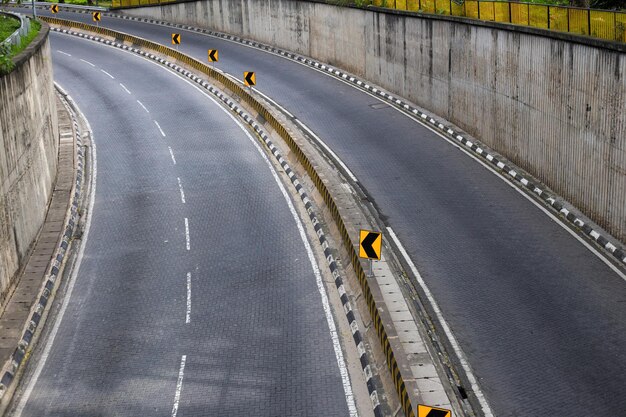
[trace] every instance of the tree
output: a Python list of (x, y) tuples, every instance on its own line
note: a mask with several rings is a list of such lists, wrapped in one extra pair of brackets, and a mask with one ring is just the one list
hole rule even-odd
[(591, 0), (591, 8), (610, 9), (626, 9), (626, 2), (623, 0)]

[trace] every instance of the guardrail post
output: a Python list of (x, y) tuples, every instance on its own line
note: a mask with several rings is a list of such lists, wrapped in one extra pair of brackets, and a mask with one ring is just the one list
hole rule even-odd
[(511, 3), (509, 0), (508, 4), (509, 14), (509, 23), (512, 23), (512, 10)]
[(551, 26), (550, 17), (550, 7), (548, 4), (547, 9), (547, 24), (549, 30)]

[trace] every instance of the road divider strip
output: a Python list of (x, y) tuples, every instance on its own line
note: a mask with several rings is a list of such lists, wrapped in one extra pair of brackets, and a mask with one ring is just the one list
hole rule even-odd
[[(341, 235), (344, 246), (351, 258), (351, 263), (360, 285), (381, 346), (404, 413), (408, 417), (415, 417), (414, 410), (380, 314), (368, 283), (366, 273), (336, 204), (331, 194), (309, 159), (280, 121), (242, 86), (222, 73), (199, 61), (169, 47), (127, 34), (78, 22), (48, 17), (41, 17), (48, 23), (56, 26), (52, 30), (80, 37), (123, 49), (151, 59), (185, 76), (205, 88), (234, 111), (253, 129), (284, 169), (302, 200), (324, 251), (324, 255), (335, 281), (360, 357), (361, 365), (366, 379), (368, 391), (376, 417), (382, 416), (382, 412), (368, 359), (355, 316), (347, 296), (338, 268), (311, 202), (294, 172), (289, 166), (260, 124), (235, 102), (222, 92), (186, 69), (150, 52), (138, 48), (150, 50), (169, 57), (208, 76), (222, 85), (253, 109), (283, 139), (312, 180), (330, 212)], [(72, 31), (68, 28), (78, 29), (114, 39), (110, 40), (84, 33)]]

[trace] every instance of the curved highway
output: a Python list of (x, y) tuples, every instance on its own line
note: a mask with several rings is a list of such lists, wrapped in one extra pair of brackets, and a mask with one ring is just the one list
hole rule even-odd
[(221, 107), (177, 75), (144, 59), (119, 50), (69, 36), (50, 33), (56, 80), (67, 90), (90, 121), (97, 147), (97, 182), (93, 215), (76, 280), (69, 284), (57, 327), (51, 329), (43, 354), (32, 366), (39, 365), (18, 401), (14, 416), (232, 416), (353, 416), (354, 402), (345, 390), (344, 360), (339, 360), (325, 309), (301, 226), (278, 179), (261, 150)]
[[(361, 91), (311, 69), (276, 56), (234, 43), (183, 30), (181, 51), (205, 62), (207, 49), (218, 49), (220, 54), (218, 67), (240, 78), (243, 71), (256, 70), (259, 90), (276, 100), (321, 137), (358, 177), (361, 184), (375, 200), (388, 224), (392, 226), (433, 293), (467, 357), (487, 399), (497, 416), (538, 415), (580, 416), (588, 414), (588, 408), (598, 415), (626, 415), (626, 311), (626, 282), (583, 244), (508, 184), (465, 154), (416, 122)], [(101, 25), (169, 45), (172, 28), (103, 16)], [(58, 17), (89, 22), (90, 15), (60, 12)]]

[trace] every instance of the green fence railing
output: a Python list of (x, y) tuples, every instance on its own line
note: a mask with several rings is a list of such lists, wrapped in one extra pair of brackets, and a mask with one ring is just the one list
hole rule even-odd
[[(560, 6), (515, 2), (511, 1), (445, 0), (371, 0), (373, 5), (393, 9), (427, 13), (465, 17), (489, 21), (500, 22), (589, 36), (613, 41), (626, 42), (626, 12), (621, 12)], [(112, 8), (132, 7), (173, 3), (178, 0), (112, 0)]]

